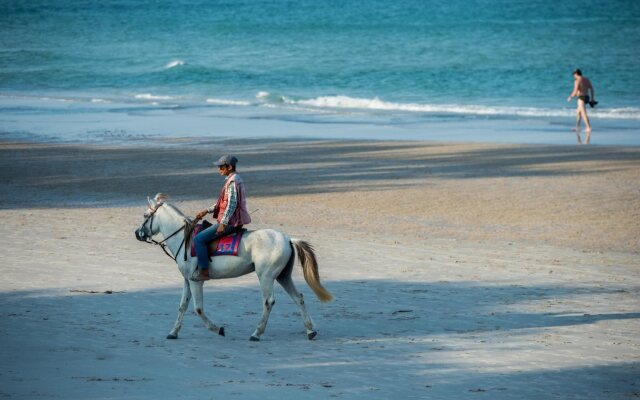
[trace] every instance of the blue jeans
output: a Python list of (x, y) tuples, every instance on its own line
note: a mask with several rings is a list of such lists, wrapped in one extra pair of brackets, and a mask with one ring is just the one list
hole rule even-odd
[(233, 233), (237, 228), (233, 226), (227, 226), (222, 233), (218, 234), (216, 231), (218, 227), (217, 222), (208, 228), (198, 233), (194, 238), (194, 247), (198, 262), (198, 267), (201, 269), (208, 269), (209, 265), (208, 244), (212, 241), (220, 237)]

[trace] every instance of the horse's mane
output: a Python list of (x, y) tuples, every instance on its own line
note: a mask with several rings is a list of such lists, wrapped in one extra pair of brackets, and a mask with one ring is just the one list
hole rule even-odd
[(182, 213), (178, 208), (168, 203), (163, 203), (163, 204), (174, 212), (179, 216), (183, 218), (184, 219), (189, 219), (190, 221), (190, 218), (189, 218)]
[(185, 239), (184, 248), (185, 256), (188, 248), (190, 248), (193, 230), (195, 229), (196, 223), (198, 221), (195, 221), (185, 215), (176, 207), (172, 205), (167, 203), (163, 203), (165, 207), (166, 207), (178, 216), (182, 218), (185, 224), (183, 233)]

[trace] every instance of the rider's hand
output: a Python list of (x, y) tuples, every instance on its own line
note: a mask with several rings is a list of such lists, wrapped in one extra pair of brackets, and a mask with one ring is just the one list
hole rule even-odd
[(216, 233), (222, 233), (226, 227), (225, 225), (221, 224), (219, 224), (217, 228)]
[(197, 214), (196, 215), (196, 219), (201, 219), (209, 212), (206, 210), (204, 210), (202, 211)]

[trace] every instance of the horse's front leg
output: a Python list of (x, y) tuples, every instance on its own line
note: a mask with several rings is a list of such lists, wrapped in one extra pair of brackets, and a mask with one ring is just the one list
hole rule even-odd
[(222, 336), (226, 336), (225, 335), (224, 327), (219, 327), (212, 323), (205, 314), (203, 308), (203, 281), (193, 281), (189, 280), (189, 284), (193, 295), (194, 306), (197, 313), (203, 321), (206, 327), (210, 330), (217, 333)]
[(191, 291), (189, 281), (185, 278), (182, 295), (178, 311), (178, 315), (175, 323), (173, 328), (167, 337), (167, 339), (177, 339), (180, 330), (182, 326), (184, 315), (188, 308), (188, 304), (191, 298)]

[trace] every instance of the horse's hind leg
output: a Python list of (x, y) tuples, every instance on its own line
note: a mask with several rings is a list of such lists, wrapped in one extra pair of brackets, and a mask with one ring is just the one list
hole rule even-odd
[(303, 298), (302, 294), (298, 292), (291, 278), (290, 270), (288, 274), (284, 273), (277, 278), (278, 283), (282, 286), (289, 295), (294, 302), (299, 306), (302, 316), (306, 330), (307, 335), (310, 340), (314, 339), (317, 333), (314, 329), (314, 324), (311, 318), (306, 309)]
[(263, 311), (261, 319), (258, 324), (254, 332), (249, 339), (252, 341), (259, 341), (261, 336), (265, 331), (268, 320), (275, 301), (273, 294), (273, 287), (274, 279), (270, 277), (263, 276), (259, 276), (260, 285), (262, 294), (263, 302)]
[(191, 290), (189, 285), (189, 281), (185, 279), (184, 285), (177, 318), (173, 328), (167, 337), (167, 339), (177, 339), (180, 330), (182, 326), (184, 315), (188, 308), (188, 304), (191, 298)]
[(189, 283), (193, 297), (194, 306), (197, 313), (203, 321), (205, 325), (208, 329), (221, 335), (221, 336), (225, 336), (225, 332), (223, 327), (219, 327), (212, 323), (205, 314), (203, 308), (203, 282), (197, 282), (189, 280), (188, 284)]

